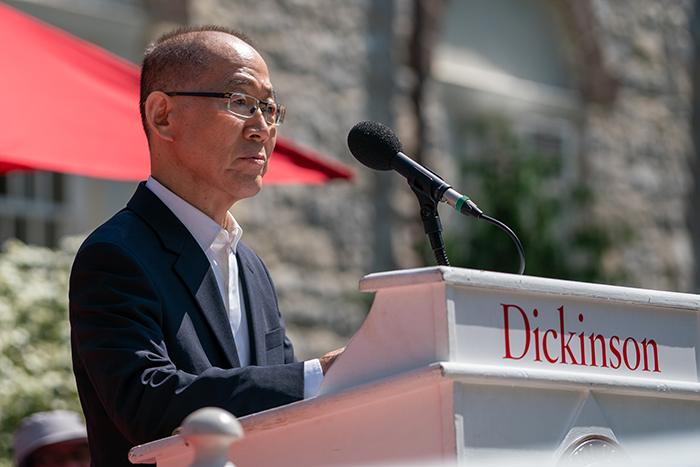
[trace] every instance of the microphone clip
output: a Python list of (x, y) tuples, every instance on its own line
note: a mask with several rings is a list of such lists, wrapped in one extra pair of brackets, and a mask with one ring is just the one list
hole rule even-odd
[(438, 265), (445, 266), (449, 266), (449, 261), (445, 249), (442, 233), (442, 227), (438, 209), (438, 202), (431, 196), (427, 194), (418, 187), (416, 187), (409, 183), (411, 189), (417, 197), (420, 208), (420, 216), (423, 224), (424, 230), (429, 240), (430, 244)]

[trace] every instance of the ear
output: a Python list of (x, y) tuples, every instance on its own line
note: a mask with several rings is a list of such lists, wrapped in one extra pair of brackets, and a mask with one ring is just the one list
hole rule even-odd
[(173, 100), (167, 95), (160, 91), (155, 91), (150, 93), (146, 100), (144, 107), (146, 120), (148, 126), (152, 137), (156, 137), (171, 142), (173, 141), (173, 129), (172, 120)]

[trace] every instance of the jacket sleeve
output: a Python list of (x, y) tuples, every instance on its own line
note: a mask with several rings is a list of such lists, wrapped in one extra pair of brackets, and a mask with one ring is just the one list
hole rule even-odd
[(94, 392), (107, 415), (130, 442), (137, 444), (169, 435), (190, 412), (205, 406), (220, 407), (241, 416), (303, 399), (303, 363), (292, 363), (262, 367), (257, 366), (229, 369), (211, 367), (197, 376), (178, 369), (169, 358), (161, 325), (164, 311), (157, 291), (137, 260), (122, 248), (110, 243), (93, 243), (84, 246), (79, 252), (73, 266), (70, 282), (70, 310), (71, 336), (79, 390)]

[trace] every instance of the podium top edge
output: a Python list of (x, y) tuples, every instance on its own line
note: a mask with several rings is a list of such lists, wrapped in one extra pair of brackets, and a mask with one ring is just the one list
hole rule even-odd
[(502, 291), (571, 297), (604, 301), (657, 306), (700, 312), (700, 295), (684, 293), (580, 282), (531, 276), (441, 266), (400, 270), (368, 274), (359, 282), (359, 290), (363, 292), (374, 292), (384, 289), (417, 285), (443, 283), (447, 285)]

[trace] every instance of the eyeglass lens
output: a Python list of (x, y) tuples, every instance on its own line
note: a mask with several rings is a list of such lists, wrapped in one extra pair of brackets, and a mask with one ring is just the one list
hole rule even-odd
[(264, 118), (267, 123), (272, 125), (278, 123), (279, 115), (278, 105), (274, 102), (262, 102), (254, 97), (245, 94), (235, 93), (229, 99), (228, 109), (234, 114), (243, 118), (249, 118), (254, 115), (258, 108), (260, 108)]

